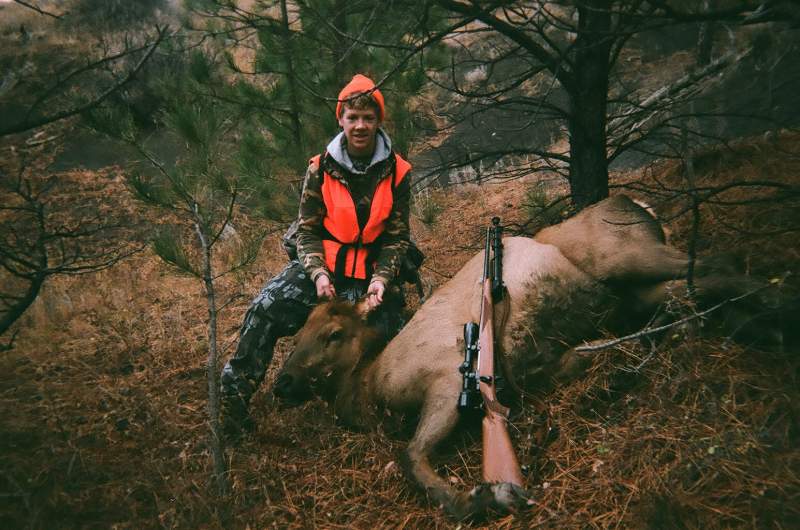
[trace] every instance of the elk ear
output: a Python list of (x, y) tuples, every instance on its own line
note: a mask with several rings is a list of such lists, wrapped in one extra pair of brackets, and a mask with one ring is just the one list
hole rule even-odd
[(370, 307), (366, 297), (363, 297), (357, 301), (355, 305), (356, 312), (360, 316), (363, 321), (367, 321), (368, 318), (372, 310)]

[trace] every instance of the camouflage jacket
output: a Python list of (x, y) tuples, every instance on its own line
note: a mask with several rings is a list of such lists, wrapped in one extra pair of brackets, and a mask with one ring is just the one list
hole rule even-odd
[[(323, 222), (326, 212), (321, 190), (323, 181), (323, 173), (326, 172), (346, 185), (350, 192), (361, 220), (363, 212), (368, 216), (372, 197), (379, 182), (390, 175), (394, 168), (394, 153), (390, 157), (369, 167), (364, 174), (357, 174), (347, 170), (329, 155), (321, 159), (322, 171), (313, 161), (309, 166), (306, 173), (301, 197), (296, 238), (298, 258), (314, 282), (321, 273), (333, 278), (325, 263), (322, 242)], [(375, 244), (377, 248), (374, 271), (370, 281), (378, 279), (387, 285), (396, 278), (409, 246), (409, 213), (410, 177), (409, 173), (394, 190), (392, 211), (386, 222), (384, 231)]]

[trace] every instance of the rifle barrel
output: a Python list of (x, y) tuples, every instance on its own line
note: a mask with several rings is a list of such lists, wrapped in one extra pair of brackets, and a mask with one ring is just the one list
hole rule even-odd
[[(477, 368), (478, 384), (483, 400), (485, 415), (483, 421), (483, 478), (488, 483), (511, 483), (522, 487), (523, 483), (522, 473), (507, 430), (508, 409), (498, 402), (496, 392), (496, 380), (494, 352), (494, 336), (493, 315), (494, 303), (502, 294), (503, 289), (502, 276), (502, 229), (496, 216), (492, 221), (492, 226), (488, 228), (485, 250), (483, 285), (479, 327)], [(494, 259), (490, 260), (490, 253), (494, 253)]]
[(493, 253), (492, 268), (492, 289), (493, 303), (502, 299), (504, 289), (502, 263), (503, 250), (502, 239), (503, 228), (500, 224), (500, 218), (495, 216), (492, 220), (491, 237), (491, 244)]
[(484, 261), (483, 280), (485, 281), (491, 277), (491, 265), (490, 267), (491, 259), (490, 260), (491, 252), (491, 239), (492, 230), (490, 226), (486, 232), (486, 239), (484, 253)]

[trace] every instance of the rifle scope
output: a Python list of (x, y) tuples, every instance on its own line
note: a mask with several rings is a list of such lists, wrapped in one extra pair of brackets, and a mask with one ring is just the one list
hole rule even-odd
[(459, 396), (458, 405), (459, 410), (464, 411), (476, 409), (480, 408), (482, 401), (480, 394), (477, 374), (474, 368), (474, 364), (477, 360), (479, 328), (478, 324), (474, 322), (469, 322), (464, 325), (464, 331), (465, 353), (464, 362), (459, 366), (459, 370), (463, 377), (462, 390)]

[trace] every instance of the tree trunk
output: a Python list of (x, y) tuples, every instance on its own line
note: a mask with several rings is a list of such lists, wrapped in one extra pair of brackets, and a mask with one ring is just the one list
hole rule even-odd
[(4, 334), (13, 324), (17, 320), (21, 317), (30, 305), (34, 302), (38, 295), (45, 280), (46, 276), (42, 274), (37, 274), (32, 280), (25, 294), (17, 300), (17, 302), (11, 305), (0, 320), (0, 335)]
[[(700, 204), (696, 184), (694, 161), (695, 151), (690, 145), (688, 128), (695, 128), (700, 131), (700, 125), (695, 117), (696, 111), (696, 100), (690, 101), (689, 112), (691, 117), (683, 128), (681, 139), (681, 151), (684, 155), (684, 165), (685, 179), (687, 184), (692, 214), (692, 224), (687, 245), (687, 254), (688, 258), (686, 280), (688, 297), (693, 301), (695, 297), (695, 267), (697, 259), (697, 250), (701, 219)], [(706, 66), (710, 63), (713, 49), (713, 36), (716, 25), (712, 22), (705, 22), (700, 25), (696, 53), (696, 64), (699, 69)], [(706, 11), (712, 10), (712, 0), (704, 0), (702, 8)]]
[[(701, 216), (699, 207), (700, 203), (695, 183), (694, 150), (689, 146), (688, 131), (684, 127), (682, 134), (681, 148), (684, 155), (684, 175), (687, 185), (692, 214), (692, 223), (687, 246), (687, 272), (686, 276), (687, 294), (690, 299), (694, 301), (695, 293), (695, 267), (697, 259), (697, 246), (699, 235)], [(690, 105), (691, 113), (694, 114), (694, 101)]]
[[(334, 55), (331, 57), (332, 62), (336, 87), (343, 87), (349, 80), (345, 66), (341, 60), (340, 54), (350, 47), (346, 38), (338, 34), (334, 34), (335, 46), (333, 46)], [(333, 7), (334, 11), (333, 24), (341, 33), (346, 34), (348, 30), (347, 19), (347, 10), (348, 0), (336, 0)]]
[[(717, 24), (712, 21), (707, 21), (700, 24), (698, 33), (697, 52), (697, 65), (702, 66), (708, 65), (711, 61), (714, 39), (717, 28)], [(716, 7), (716, 2), (711, 0), (704, 0), (703, 5), (703, 10), (709, 12)]]
[(287, 70), (289, 88), (290, 110), (294, 138), (297, 144), (298, 152), (305, 154), (304, 139), (300, 116), (300, 108), (298, 95), (299, 91), (294, 63), (292, 36), (289, 24), (287, 4), (285, 0), (281, 0), (280, 4), (281, 8), (282, 24), (284, 47), (284, 54)]
[(224, 445), (222, 440), (219, 420), (220, 406), (218, 357), (217, 344), (217, 312), (211, 260), (212, 248), (200, 220), (195, 220), (195, 227), (203, 253), (203, 280), (206, 293), (209, 317), (208, 330), (209, 353), (207, 361), (208, 407), (210, 430), (210, 446), (213, 462), (214, 481), (220, 496), (224, 496), (228, 490), (224, 452)]
[(606, 130), (609, 65), (611, 45), (609, 1), (590, 0), (580, 4), (579, 13), (578, 33), (575, 43), (574, 66), (574, 83), (567, 87), (570, 99), (570, 114), (568, 126), (570, 137), (570, 190), (574, 204), (580, 209), (608, 197), (608, 167), (606, 146), (607, 140)]

